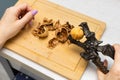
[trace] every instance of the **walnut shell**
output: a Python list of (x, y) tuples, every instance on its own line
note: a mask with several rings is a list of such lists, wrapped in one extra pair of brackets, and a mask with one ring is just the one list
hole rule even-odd
[(55, 22), (51, 19), (44, 18), (43, 21), (42, 25), (43, 25), (48, 28), (49, 31), (54, 31), (55, 29), (53, 25), (54, 23)]
[(73, 39), (78, 40), (82, 39), (84, 35), (83, 31), (80, 27), (76, 27), (72, 29), (70, 33)]
[(56, 29), (55, 34), (58, 40), (58, 41), (63, 43), (67, 41), (68, 33), (67, 29), (63, 27)]
[[(48, 28), (44, 27), (42, 28), (44, 29), (43, 33), (39, 34), (38, 35), (39, 38), (44, 38), (48, 36)], [(41, 30), (41, 32), (42, 32), (42, 31)]]
[(33, 35), (39, 38), (44, 38), (48, 36), (48, 29), (43, 25), (42, 25), (39, 23), (36, 29), (35, 28), (32, 32)]
[(48, 45), (49, 48), (54, 48), (58, 43), (58, 39), (56, 38), (51, 38), (53, 39), (49, 40)]

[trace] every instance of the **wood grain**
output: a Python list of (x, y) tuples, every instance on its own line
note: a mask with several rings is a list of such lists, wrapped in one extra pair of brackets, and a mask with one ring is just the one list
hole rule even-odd
[(44, 17), (51, 19), (52, 19), (55, 21), (60, 20), (61, 24), (63, 24), (67, 21), (76, 26), (77, 26), (82, 22), (84, 21), (87, 22), (90, 27), (90, 30), (95, 32), (96, 34), (97, 39), (100, 39), (104, 31), (105, 27), (105, 23), (101, 21), (94, 19), (85, 15), (68, 9), (53, 3), (46, 0), (20, 0), (15, 4), (17, 5), (25, 2), (32, 6), (33, 9), (37, 9), (39, 12), (35, 17), (34, 23), (33, 26), (31, 26), (27, 25), (25, 29), (24, 29), (15, 37), (8, 41), (4, 47), (13, 51), (20, 55), (45, 67), (67, 78), (73, 80), (79, 80), (81, 77), (87, 65), (87, 62), (83, 59), (82, 59), (79, 54), (82, 50), (83, 52), (82, 48), (72, 44), (70, 45), (66, 44), (68, 43), (62, 44), (59, 43), (58, 46), (53, 49), (50, 49), (47, 47), (48, 43), (49, 40), (54, 37), (54, 32), (49, 32), (49, 36), (45, 39), (39, 39), (35, 37), (31, 34), (32, 28), (33, 30), (36, 25), (37, 27), (38, 22), (40, 22), (42, 21)]

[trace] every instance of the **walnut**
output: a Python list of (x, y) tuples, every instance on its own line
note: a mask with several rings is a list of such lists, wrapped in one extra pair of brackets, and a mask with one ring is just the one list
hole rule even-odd
[(44, 18), (43, 21), (42, 25), (43, 25), (48, 28), (49, 31), (54, 31), (55, 30), (54, 25), (54, 23), (52, 19), (50, 19)]
[(67, 29), (63, 27), (56, 29), (55, 34), (57, 38), (57, 39), (60, 40), (58, 41), (63, 43), (67, 41), (68, 33)]
[(56, 38), (51, 38), (53, 39), (49, 40), (48, 45), (49, 48), (54, 48), (58, 43), (58, 39)]
[(81, 40), (79, 39), (83, 38), (84, 34), (82, 29), (80, 27), (76, 27), (72, 29), (70, 33), (73, 39), (77, 40)]
[(32, 32), (33, 35), (39, 38), (44, 38), (48, 36), (48, 31), (54, 31), (55, 33), (55, 34), (54, 38), (48, 41), (48, 43), (49, 47), (50, 47), (54, 48), (57, 44), (58, 43), (60, 42), (63, 43), (67, 42), (68, 38), (68, 34), (69, 35), (72, 28), (74, 28), (74, 26), (70, 24), (69, 23), (69, 22), (64, 23), (66, 24), (61, 25), (60, 20), (54, 21), (52, 19), (44, 18), (41, 24), (39, 23), (38, 25)]
[(56, 21), (54, 25), (54, 29), (57, 29), (61, 27), (60, 21), (58, 21), (60, 20)]
[(67, 22), (63, 25), (61, 26), (64, 27), (68, 30), (68, 34), (70, 32), (73, 27), (74, 29), (74, 26), (70, 24), (68, 23), (70, 22)]
[(44, 38), (48, 36), (48, 30), (45, 26), (40, 24), (39, 22), (37, 28), (32, 31), (32, 34), (37, 37), (40, 38)]

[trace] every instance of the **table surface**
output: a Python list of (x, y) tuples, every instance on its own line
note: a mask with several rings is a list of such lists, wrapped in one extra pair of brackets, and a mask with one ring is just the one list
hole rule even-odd
[[(119, 35), (120, 25), (119, 23), (120, 19), (120, 10), (119, 12), (120, 5), (120, 1), (118, 0), (68, 0), (70, 1), (66, 0), (48, 0), (50, 1), (58, 4), (73, 10), (84, 14), (92, 17), (105, 22), (106, 24), (106, 29), (101, 39), (103, 42), (103, 44), (107, 44), (108, 43), (112, 44), (119, 43), (120, 45), (120, 39)], [(2, 49), (2, 52), (4, 52), (4, 54), (16, 59), (21, 62), (25, 61), (24, 62), (24, 64), (28, 65), (28, 66), (32, 67), (32, 68), (42, 72), (45, 74), (47, 74), (55, 79), (65, 80), (65, 78), (63, 78), (57, 74), (50, 71), (41, 66), (40, 66), (37, 64), (31, 61), (26, 59), (23, 57), (18, 55), (13, 52), (10, 51), (6, 49)], [(97, 80), (96, 67), (90, 62), (88, 65), (88, 66), (83, 75), (81, 80)], [(100, 54), (100, 55), (102, 58), (103, 61), (106, 57), (109, 63), (109, 68), (112, 65), (113, 61), (111, 59)]]

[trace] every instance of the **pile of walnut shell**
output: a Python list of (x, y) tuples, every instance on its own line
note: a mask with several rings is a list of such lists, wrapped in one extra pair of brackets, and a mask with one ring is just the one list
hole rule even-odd
[(55, 22), (51, 19), (44, 18), (42, 23), (38, 23), (38, 25), (32, 32), (33, 35), (39, 38), (45, 38), (49, 35), (49, 31), (55, 31), (55, 37), (54, 37), (50, 40), (48, 42), (48, 46), (49, 48), (53, 48), (60, 42), (61, 43), (65, 43), (68, 39), (68, 37), (72, 28), (74, 28), (74, 26), (70, 24), (68, 23), (70, 22), (66, 22), (66, 23), (62, 25), (59, 20)]

